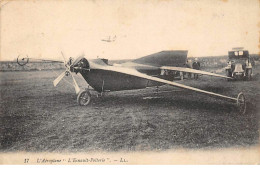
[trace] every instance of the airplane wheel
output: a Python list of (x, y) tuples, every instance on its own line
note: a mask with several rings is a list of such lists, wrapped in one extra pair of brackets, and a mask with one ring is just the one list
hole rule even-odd
[(245, 97), (241, 91), (238, 95), (237, 100), (237, 105), (238, 109), (241, 114), (245, 114), (246, 112), (246, 102)]
[(80, 106), (86, 106), (90, 103), (91, 99), (91, 95), (89, 91), (87, 90), (83, 90), (85, 91), (82, 91), (78, 94), (77, 101)]

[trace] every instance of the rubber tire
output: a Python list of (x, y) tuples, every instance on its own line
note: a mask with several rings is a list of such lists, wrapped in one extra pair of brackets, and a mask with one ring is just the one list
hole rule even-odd
[[(85, 91), (81, 91), (78, 95), (77, 98), (77, 103), (81, 106), (86, 106), (90, 103), (91, 99), (91, 95), (89, 91), (87, 90), (83, 90)], [(83, 104), (82, 99), (85, 95), (87, 97), (87, 101), (84, 103)]]

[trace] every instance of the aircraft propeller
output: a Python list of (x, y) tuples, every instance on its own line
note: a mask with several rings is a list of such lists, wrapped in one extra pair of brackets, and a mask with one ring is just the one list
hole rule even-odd
[(66, 70), (57, 77), (53, 82), (54, 87), (56, 87), (59, 83), (64, 77), (64, 76), (68, 76), (71, 75), (73, 80), (73, 84), (77, 95), (80, 91), (80, 89), (75, 79), (70, 70), (70, 69), (72, 66), (72, 58), (70, 58), (68, 62), (67, 62), (65, 57), (63, 53), (61, 52), (62, 55), (64, 60), (64, 65), (66, 69)]

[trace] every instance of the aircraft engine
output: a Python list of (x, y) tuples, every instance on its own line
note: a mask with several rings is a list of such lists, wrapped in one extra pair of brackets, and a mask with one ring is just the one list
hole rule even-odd
[(64, 59), (64, 65), (66, 69), (63, 73), (60, 74), (53, 82), (54, 87), (56, 87), (60, 81), (65, 77), (63, 76), (67, 76), (71, 75), (73, 80), (73, 85), (75, 89), (77, 95), (80, 91), (80, 89), (73, 75), (72, 76), (72, 72), (78, 73), (79, 72), (84, 72), (89, 71), (89, 64), (86, 58), (84, 57), (78, 57), (74, 62), (72, 57), (68, 59), (70, 60), (66, 61), (64, 56), (62, 52), (62, 55)]

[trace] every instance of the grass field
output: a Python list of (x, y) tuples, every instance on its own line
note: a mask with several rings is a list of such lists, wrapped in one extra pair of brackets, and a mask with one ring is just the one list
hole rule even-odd
[[(88, 107), (77, 106), (76, 95), (73, 87), (63, 80), (57, 87), (53, 87), (52, 82), (62, 70), (52, 71), (8, 72), (0, 72), (0, 114), (1, 120), (0, 129), (1, 133), (0, 142), (0, 148), (2, 152), (11, 151), (17, 151), (40, 152), (44, 151), (53, 152), (119, 151), (161, 151), (178, 148), (201, 149), (256, 146), (259, 142), (260, 81), (259, 77), (260, 66), (256, 66), (253, 81), (233, 81), (229, 82), (223, 79), (204, 76), (196, 80), (186, 80), (178, 82), (188, 85), (229, 96), (236, 97), (239, 92), (243, 90), (248, 102), (248, 110), (246, 114), (242, 115), (237, 112), (235, 104), (196, 93), (182, 90), (168, 86), (160, 87), (159, 95), (155, 93), (155, 88), (117, 92), (112, 92), (101, 98), (96, 98), (94, 93), (92, 102)], [(87, 87), (87, 83), (77, 74), (76, 79), (82, 89)], [(72, 83), (71, 77), (66, 77), (67, 82)]]

